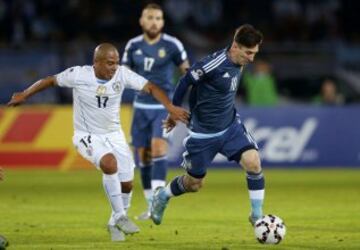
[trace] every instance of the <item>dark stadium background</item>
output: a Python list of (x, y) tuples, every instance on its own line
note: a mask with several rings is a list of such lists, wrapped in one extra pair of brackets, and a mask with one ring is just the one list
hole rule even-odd
[[(360, 5), (357, 1), (345, 0), (312, 1), (284, 0), (222, 0), (181, 0), (154, 1), (162, 4), (165, 10), (165, 32), (176, 36), (184, 43), (192, 62), (206, 54), (228, 45), (235, 28), (244, 23), (251, 23), (264, 32), (265, 38), (259, 57), (265, 58), (271, 64), (282, 103), (310, 103), (313, 97), (319, 92), (321, 83), (324, 78), (330, 77), (336, 80), (345, 98), (345, 103), (359, 102), (360, 96), (359, 78), (360, 40), (358, 12)], [(0, 102), (5, 104), (13, 90), (20, 90), (36, 79), (47, 74), (53, 74), (75, 64), (91, 64), (91, 54), (94, 47), (98, 42), (109, 41), (115, 43), (122, 52), (127, 40), (141, 32), (138, 22), (141, 9), (148, 1), (115, 0), (111, 1), (53, 0), (0, 0)], [(39, 97), (32, 98), (32, 102), (63, 103), (72, 102), (69, 93), (63, 90), (47, 91)], [(245, 91), (240, 88), (239, 97), (246, 103)], [(131, 101), (131, 96), (126, 95), (125, 101)]]

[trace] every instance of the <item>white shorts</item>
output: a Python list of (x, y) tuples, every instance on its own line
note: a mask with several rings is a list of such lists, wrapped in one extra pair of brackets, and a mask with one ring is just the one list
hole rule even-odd
[(122, 131), (105, 134), (90, 134), (86, 132), (79, 131), (75, 131), (73, 138), (73, 143), (78, 152), (86, 159), (95, 165), (97, 169), (100, 169), (100, 161), (103, 156), (109, 153), (114, 154), (117, 160), (117, 163), (119, 179), (121, 182), (125, 182), (133, 180), (134, 174), (134, 170), (135, 166), (131, 151), (127, 143), (124, 135)]

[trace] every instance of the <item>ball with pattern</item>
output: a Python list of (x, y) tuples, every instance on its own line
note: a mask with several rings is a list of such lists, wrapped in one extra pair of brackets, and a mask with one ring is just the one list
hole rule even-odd
[(256, 221), (254, 225), (255, 233), (257, 239), (260, 243), (265, 244), (277, 244), (279, 243), (283, 240), (286, 233), (286, 227), (283, 221), (278, 217), (274, 215), (269, 214), (264, 216)]

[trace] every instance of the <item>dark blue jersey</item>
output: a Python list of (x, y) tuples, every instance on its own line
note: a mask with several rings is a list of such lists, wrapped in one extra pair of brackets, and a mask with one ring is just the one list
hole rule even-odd
[(235, 103), (235, 96), (240, 81), (241, 73), (241, 67), (230, 60), (227, 54), (227, 48), (208, 56), (193, 65), (189, 70), (185, 76), (181, 79), (174, 96), (174, 104), (179, 105), (184, 94), (184, 88), (181, 86), (187, 86), (192, 85), (189, 101), (189, 105), (191, 113), (191, 117), (189, 127), (191, 131), (196, 133), (211, 134), (221, 133), (231, 125), (235, 118), (236, 114)]
[[(124, 54), (122, 58), (122, 64), (126, 65), (136, 72), (157, 85), (167, 92), (169, 97), (172, 95), (174, 88), (174, 84), (172, 83), (173, 77), (174, 66), (179, 66), (187, 59), (187, 55), (181, 42), (176, 38), (166, 34), (162, 34), (160, 40), (154, 44), (150, 44), (145, 41), (143, 35), (138, 36), (128, 41), (127, 45), (126, 45)], [(135, 99), (135, 103), (146, 104), (160, 104), (153, 96), (142, 92), (138, 92)]]

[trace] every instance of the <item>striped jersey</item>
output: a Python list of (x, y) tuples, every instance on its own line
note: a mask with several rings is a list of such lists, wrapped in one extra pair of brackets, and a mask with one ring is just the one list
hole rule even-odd
[(190, 93), (189, 104), (191, 114), (191, 118), (189, 128), (192, 132), (199, 133), (218, 133), (227, 129), (234, 120), (236, 115), (235, 102), (235, 97), (241, 77), (241, 69), (240, 65), (234, 64), (229, 58), (227, 54), (227, 49), (223, 49), (212, 54), (204, 58), (192, 66), (187, 73), (184, 78), (186, 81), (190, 81), (192, 88)]

